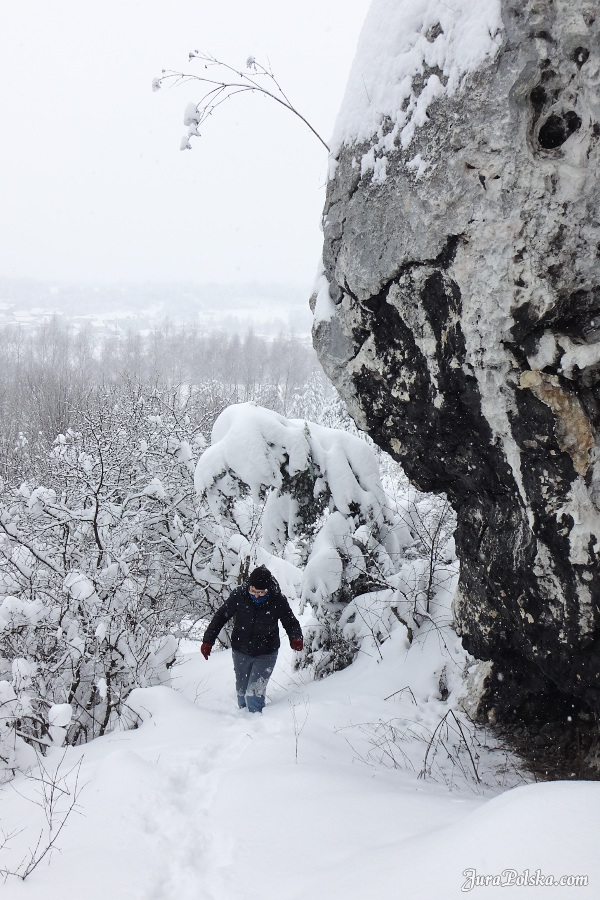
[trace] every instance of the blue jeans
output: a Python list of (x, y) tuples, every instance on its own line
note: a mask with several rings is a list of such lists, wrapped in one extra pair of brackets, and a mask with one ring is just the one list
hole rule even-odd
[(266, 688), (276, 662), (278, 651), (258, 656), (250, 656), (235, 650), (232, 652), (239, 708), (247, 707), (249, 712), (261, 712), (264, 707)]

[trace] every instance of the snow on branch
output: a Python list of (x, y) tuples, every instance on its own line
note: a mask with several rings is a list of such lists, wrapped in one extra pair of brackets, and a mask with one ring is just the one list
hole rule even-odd
[(351, 599), (357, 591), (351, 587), (353, 582), (369, 583), (370, 573), (364, 574), (365, 548), (376, 556), (381, 569), (391, 575), (400, 545), (409, 541), (407, 529), (390, 515), (385, 494), (381, 485), (377, 460), (371, 448), (359, 438), (345, 432), (301, 420), (291, 420), (249, 402), (229, 407), (216, 420), (212, 434), (212, 444), (198, 461), (195, 478), (196, 490), (206, 499), (215, 516), (238, 525), (242, 524), (248, 502), (263, 503), (259, 543), (263, 550), (276, 557), (283, 556), (287, 541), (294, 541), (304, 548), (303, 600), (318, 608), (333, 601)]
[(257, 61), (254, 56), (249, 56), (246, 61), (246, 70), (231, 65), (218, 59), (211, 54), (196, 50), (189, 53), (189, 61), (197, 61), (204, 68), (199, 72), (185, 72), (174, 70), (163, 70), (161, 77), (154, 78), (152, 84), (153, 91), (159, 91), (166, 82), (172, 86), (193, 81), (199, 82), (204, 92), (199, 102), (187, 104), (184, 116), (184, 124), (188, 129), (181, 142), (180, 150), (192, 149), (191, 138), (201, 136), (200, 128), (213, 113), (225, 102), (240, 94), (260, 94), (267, 97), (286, 109), (300, 120), (315, 136), (329, 153), (329, 146), (305, 117), (298, 111), (285, 92), (270, 68)]

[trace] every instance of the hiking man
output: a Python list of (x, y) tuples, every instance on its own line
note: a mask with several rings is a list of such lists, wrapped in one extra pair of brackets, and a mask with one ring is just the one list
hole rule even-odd
[(302, 630), (276, 580), (265, 566), (261, 565), (253, 570), (247, 582), (233, 590), (228, 599), (216, 612), (204, 634), (201, 652), (207, 661), (220, 630), (231, 618), (236, 617), (231, 640), (238, 704), (241, 709), (246, 707), (250, 713), (261, 712), (264, 707), (266, 687), (275, 665), (280, 644), (278, 622), (281, 622), (288, 635), (292, 649), (300, 652), (303, 648)]

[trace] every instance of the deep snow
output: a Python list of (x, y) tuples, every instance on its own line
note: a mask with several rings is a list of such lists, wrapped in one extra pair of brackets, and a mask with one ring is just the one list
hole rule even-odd
[[(3, 888), (3, 897), (54, 900), (77, 895), (90, 900), (260, 900), (400, 898), (433, 900), (490, 893), (492, 887), (460, 891), (470, 881), (465, 869), (493, 877), (508, 869), (546, 876), (588, 875), (588, 887), (512, 887), (508, 897), (598, 897), (600, 878), (596, 839), (600, 822), (600, 783), (528, 783), (492, 736), (480, 734), (482, 746), (471, 748), (484, 784), (476, 784), (465, 753), (461, 766), (453, 765), (438, 747), (432, 768), (436, 778), (418, 778), (426, 751), (426, 739), (447, 709), (436, 684), (444, 634), (435, 629), (416, 636), (411, 648), (400, 625), (381, 648), (381, 659), (366, 649), (352, 666), (321, 681), (308, 683), (292, 667), (292, 651), (284, 646), (268, 691), (269, 702), (262, 717), (236, 710), (230, 651), (214, 653), (207, 663), (198, 652), (187, 654), (173, 674), (173, 688), (157, 687), (135, 691), (130, 703), (144, 721), (137, 729), (112, 734), (67, 752), (60, 766), (65, 773), (81, 758), (79, 814), (70, 815), (49, 866), (44, 861), (24, 883), (10, 877)], [(3, 830), (22, 829), (0, 853), (1, 866), (16, 867), (44, 824), (42, 809), (33, 802), (40, 784), (21, 776), (0, 790)], [(391, 723), (407, 739), (395, 746), (386, 741)], [(49, 768), (60, 763), (63, 751), (54, 750), (45, 762)], [(391, 750), (404, 768), (388, 768)]]

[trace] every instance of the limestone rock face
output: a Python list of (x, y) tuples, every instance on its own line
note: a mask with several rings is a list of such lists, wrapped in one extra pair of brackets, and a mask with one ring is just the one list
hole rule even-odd
[[(314, 297), (314, 342), (321, 361), (359, 426), (401, 463), (419, 489), (447, 493), (459, 516), (456, 543), (462, 569), (454, 612), (467, 649), (480, 659), (494, 661), (487, 702), (501, 721), (567, 717), (573, 703), (582, 716), (600, 712), (600, 14), (595, 0), (461, 0), (451, 5), (424, 1), (417, 17), (414, 2), (375, 0), (366, 24), (336, 136), (324, 217), (323, 273)], [(478, 9), (487, 20), (466, 21)]]

